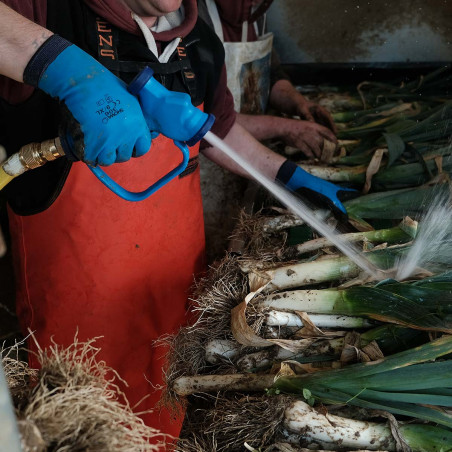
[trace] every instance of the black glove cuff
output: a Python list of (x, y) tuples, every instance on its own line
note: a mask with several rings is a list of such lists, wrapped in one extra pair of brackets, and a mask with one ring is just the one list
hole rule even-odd
[(287, 184), (293, 175), (297, 168), (297, 166), (294, 162), (287, 160), (281, 165), (279, 169), (275, 179), (276, 181), (280, 182), (285, 185)]
[(72, 44), (63, 38), (57, 35), (52, 35), (43, 43), (29, 61), (24, 71), (23, 75), (24, 83), (37, 87), (42, 76), (48, 67), (56, 58), (60, 53)]

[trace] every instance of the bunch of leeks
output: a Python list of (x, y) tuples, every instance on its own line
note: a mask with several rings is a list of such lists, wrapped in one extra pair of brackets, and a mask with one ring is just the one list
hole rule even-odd
[(310, 402), (318, 401), (327, 404), (345, 404), (370, 409), (383, 410), (394, 414), (431, 422), (452, 429), (452, 415), (449, 410), (452, 406), (452, 390), (451, 386), (452, 360), (439, 358), (452, 353), (452, 336), (444, 336), (439, 339), (409, 350), (392, 355), (376, 362), (356, 364), (343, 369), (322, 372), (317, 374), (288, 376), (277, 378), (273, 386), (274, 390), (292, 394), (299, 394)]

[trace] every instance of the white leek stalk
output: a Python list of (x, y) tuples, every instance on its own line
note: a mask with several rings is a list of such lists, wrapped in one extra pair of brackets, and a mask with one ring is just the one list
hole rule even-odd
[(173, 385), (173, 391), (180, 396), (185, 396), (196, 393), (203, 393), (223, 391), (236, 391), (240, 392), (255, 391), (262, 391), (271, 387), (274, 381), (274, 375), (267, 374), (263, 375), (247, 374), (231, 374), (229, 375), (201, 375), (180, 377), (176, 379)]
[(266, 284), (266, 291), (286, 289), (310, 284), (345, 279), (349, 279), (358, 276), (361, 269), (347, 257), (339, 257), (341, 258), (319, 259), (312, 262), (308, 262), (290, 265), (262, 272), (262, 274), (253, 272), (249, 274), (250, 287), (254, 290)]
[(321, 290), (303, 290), (287, 291), (269, 295), (259, 300), (258, 304), (259, 308), (263, 308), (267, 307), (276, 310), (301, 311), (303, 312), (331, 314), (334, 309), (335, 303), (341, 300), (341, 291), (333, 289), (325, 289)]
[(212, 340), (207, 343), (205, 349), (205, 357), (207, 362), (213, 364), (217, 364), (225, 360), (231, 360), (235, 358), (239, 353), (241, 345), (236, 342), (229, 340), (223, 339), (225, 340), (216, 339), (218, 340)]
[[(359, 317), (332, 315), (316, 315), (309, 314), (309, 318), (317, 328), (363, 328), (372, 326), (371, 322), (363, 318)], [(272, 310), (265, 315), (265, 323), (269, 326), (277, 326), (298, 327), (300, 328), (304, 326), (300, 317), (295, 313)]]
[(390, 428), (383, 424), (373, 423), (353, 420), (333, 415), (319, 413), (316, 409), (301, 401), (297, 401), (285, 410), (285, 427), (292, 432), (299, 433), (310, 440), (332, 445), (336, 445), (340, 444), (342, 448), (394, 451), (396, 450), (396, 445), (393, 439)]

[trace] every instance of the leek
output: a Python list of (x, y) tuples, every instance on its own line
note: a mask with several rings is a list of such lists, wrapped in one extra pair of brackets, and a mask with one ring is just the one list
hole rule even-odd
[[(309, 314), (356, 316), (397, 324), (408, 327), (422, 330), (446, 332), (452, 335), (452, 282), (444, 283), (440, 289), (423, 286), (413, 286), (409, 284), (393, 282), (395, 283), (373, 287), (360, 286), (341, 290), (332, 289), (316, 290), (300, 290), (275, 293), (255, 300), (254, 307), (262, 310), (268, 308), (278, 311), (305, 312)], [(289, 323), (284, 318), (281, 322), (281, 326)]]
[(364, 332), (360, 335), (361, 346), (364, 346), (373, 341), (377, 343), (382, 352), (387, 355), (399, 352), (425, 343), (429, 341), (428, 333), (421, 330), (412, 329), (393, 324), (385, 324)]
[(440, 407), (452, 407), (452, 394), (450, 378), (452, 371), (452, 360), (428, 362), (452, 352), (452, 336), (445, 336), (442, 338), (415, 348), (395, 354), (376, 362), (356, 364), (343, 369), (321, 372), (321, 374), (289, 376), (277, 378), (273, 387), (275, 391), (304, 395), (308, 390), (311, 397), (323, 403), (352, 405), (372, 409), (384, 410), (396, 414), (433, 422), (452, 429), (452, 416)]
[(374, 193), (366, 195), (347, 201), (343, 203), (350, 217), (358, 219), (401, 219), (407, 216), (414, 218), (418, 218), (423, 212), (427, 210), (432, 201), (437, 195), (446, 197), (449, 196), (449, 186), (445, 184), (434, 186), (425, 186)]
[[(353, 278), (360, 274), (360, 269), (352, 260), (347, 257), (335, 257), (333, 258), (320, 259), (310, 262), (304, 262), (264, 271), (251, 271), (249, 275), (249, 283), (252, 290), (254, 291), (261, 287), (265, 286), (266, 291), (282, 290), (291, 288), (317, 284), (324, 282), (343, 280)], [(407, 249), (401, 248), (394, 249), (388, 248), (381, 250), (376, 250), (364, 253), (364, 256), (373, 264), (380, 269), (387, 270), (393, 267), (396, 262), (406, 253)]]
[[(355, 420), (321, 412), (301, 401), (295, 401), (285, 411), (284, 425), (289, 431), (299, 434), (310, 442), (315, 442), (330, 447), (340, 444), (341, 448), (346, 448), (374, 450), (397, 451), (396, 444), (389, 426), (385, 424)], [(413, 451), (444, 452), (452, 450), (452, 431), (429, 425), (410, 424), (399, 426), (398, 431), (401, 438)]]
[(340, 354), (344, 346), (344, 337), (314, 342), (308, 341), (306, 348), (303, 352), (287, 350), (278, 346), (264, 349), (258, 352), (246, 354), (239, 358), (236, 362), (237, 369), (243, 372), (249, 372), (266, 368), (270, 368), (273, 364), (287, 360), (291, 360), (305, 363), (309, 363), (319, 361), (330, 361), (337, 358)]
[[(352, 243), (362, 241), (376, 243), (385, 243), (392, 244), (408, 242), (415, 238), (417, 230), (417, 223), (407, 218), (397, 227), (371, 231), (349, 233), (340, 235), (341, 239)], [(292, 255), (295, 252), (300, 255), (306, 253), (316, 251), (320, 249), (335, 246), (329, 239), (322, 237), (293, 246), (287, 249), (284, 253)]]
[[(375, 191), (412, 187), (418, 186), (429, 181), (438, 174), (438, 167), (433, 157), (437, 156), (441, 156), (442, 152), (435, 153), (422, 163), (411, 163), (401, 164), (390, 167), (381, 168), (372, 178), (372, 186)], [(366, 173), (367, 167), (362, 165), (356, 166), (344, 166), (330, 167), (300, 164), (299, 166), (311, 174), (326, 180), (337, 183), (350, 183), (362, 185), (366, 179)], [(449, 153), (442, 160), (442, 171), (449, 174), (452, 173), (452, 148), (442, 151)]]
[[(319, 340), (314, 342), (307, 340), (305, 350), (288, 350), (276, 345), (256, 352), (250, 353), (235, 341), (223, 339), (211, 340), (205, 345), (205, 357), (207, 362), (211, 364), (233, 363), (238, 370), (247, 372), (270, 367), (275, 363), (290, 359), (307, 363), (320, 359), (325, 360), (338, 359), (345, 345), (344, 337)], [(374, 341), (378, 344), (379, 348), (386, 354), (394, 353), (428, 341), (428, 336), (423, 331), (406, 328), (391, 324), (385, 324), (364, 332), (359, 337), (359, 347), (363, 347)]]
[(241, 346), (236, 342), (230, 340), (222, 339), (216, 339), (208, 342), (205, 347), (205, 357), (207, 362), (213, 364), (217, 364), (223, 361), (228, 361), (235, 358), (239, 355)]
[(410, 82), (404, 82), (396, 81), (390, 83), (372, 82), (363, 82), (358, 86), (358, 90), (365, 105), (376, 105), (382, 102), (388, 102), (392, 100), (401, 99), (408, 101), (412, 99), (427, 101), (434, 103), (442, 102), (444, 93), (447, 93), (450, 86), (450, 75), (445, 75), (445, 73), (450, 72), (450, 65), (445, 65), (437, 69)]
[(172, 390), (180, 396), (186, 396), (190, 394), (223, 391), (262, 391), (271, 386), (274, 380), (274, 375), (264, 374), (266, 375), (242, 374), (233, 374), (231, 375), (207, 375), (185, 376), (177, 378), (173, 384)]
[[(328, 315), (322, 314), (318, 315), (314, 314), (315, 315), (309, 315), (309, 318), (316, 327), (321, 328), (331, 328), (342, 329), (357, 328), (357, 329), (370, 327), (373, 324), (367, 320), (360, 317), (356, 317), (339, 315)], [(302, 328), (304, 325), (302, 320), (296, 313), (284, 312), (274, 310), (270, 310), (265, 314), (264, 319), (265, 324), (269, 326), (277, 326), (282, 327), (282, 326)]]

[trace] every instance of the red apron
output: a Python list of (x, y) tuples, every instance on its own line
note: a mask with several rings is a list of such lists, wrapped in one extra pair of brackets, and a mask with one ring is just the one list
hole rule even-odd
[[(153, 341), (164, 334), (173, 333), (185, 322), (187, 302), (194, 275), (204, 269), (204, 234), (199, 176), (199, 169), (181, 178), (174, 179), (146, 200), (136, 203), (124, 201), (101, 184), (82, 162), (73, 165), (62, 192), (52, 206), (43, 212), (32, 216), (18, 216), (10, 212), (10, 226), (13, 240), (18, 288), (17, 297), (17, 310), (24, 334), (30, 327), (42, 348), (49, 346), (51, 336), (58, 345), (69, 346), (78, 330), (79, 341), (104, 336), (95, 343), (102, 349), (98, 357), (114, 368), (129, 385), (124, 391), (132, 407), (144, 397), (149, 396), (136, 409), (141, 411), (153, 408), (161, 395), (154, 387), (162, 384), (163, 347), (153, 347)], [(106, 169), (111, 177), (126, 188), (136, 191), (146, 188), (181, 161), (181, 153), (167, 138), (160, 136), (152, 142), (151, 150), (143, 157)], [(170, 419), (169, 413), (156, 411), (144, 417), (147, 424), (175, 436), (179, 434), (181, 419)], [(198, 154), (198, 145), (190, 150), (191, 158)]]

